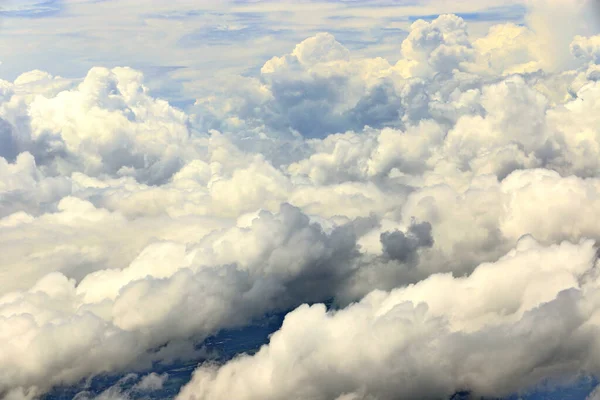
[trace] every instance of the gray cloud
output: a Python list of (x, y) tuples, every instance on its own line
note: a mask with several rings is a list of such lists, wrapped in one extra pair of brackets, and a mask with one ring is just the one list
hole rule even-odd
[(421, 247), (431, 247), (434, 242), (431, 232), (432, 228), (428, 222), (412, 224), (409, 228), (407, 234), (397, 230), (392, 232), (385, 232), (380, 235), (380, 239), (383, 247), (384, 254), (392, 260), (396, 260), (401, 262), (405, 262), (412, 260), (416, 257), (416, 251)]
[[(597, 326), (589, 323), (595, 316), (594, 301), (597, 285), (595, 274), (596, 251), (592, 242), (575, 244), (566, 243), (544, 248), (529, 237), (520, 241), (516, 249), (496, 262), (479, 266), (470, 277), (455, 278), (450, 275), (435, 275), (415, 285), (389, 292), (373, 292), (358, 303), (341, 310), (328, 312), (323, 305), (303, 306), (287, 315), (282, 327), (258, 353), (239, 357), (221, 366), (204, 365), (197, 370), (190, 384), (181, 391), (179, 399), (217, 399), (234, 397), (245, 399), (280, 399), (294, 397), (321, 399), (353, 399), (444, 398), (467, 388), (476, 396), (502, 396), (532, 386), (544, 378), (597, 372), (596, 354)], [(590, 273), (594, 275), (590, 280), (582, 278)]]
[[(489, 396), (532, 387), (542, 379), (598, 371), (595, 360), (596, 306), (595, 240), (600, 240), (596, 217), (600, 211), (598, 108), (600, 89), (595, 54), (597, 37), (582, 31), (546, 32), (537, 25), (501, 24), (475, 36), (461, 17), (445, 15), (415, 22), (398, 51), (399, 61), (359, 56), (327, 32), (313, 35), (266, 61), (254, 76), (233, 76), (216, 91), (199, 93), (196, 105), (185, 112), (152, 95), (140, 72), (130, 68), (92, 68), (83, 79), (64, 79), (39, 71), (26, 72), (13, 81), (0, 81), (0, 323), (0, 391), (7, 399), (37, 398), (53, 386), (104, 373), (132, 371), (184, 357), (201, 357), (192, 345), (222, 329), (245, 326), (266, 313), (292, 310), (282, 328), (260, 352), (222, 365), (202, 365), (181, 398), (247, 398), (383, 399), (443, 396), (465, 388)], [(559, 35), (561, 61), (537, 48), (553, 35)], [(161, 375), (134, 381), (139, 390), (161, 386)], [(102, 394), (105, 398), (129, 396), (122, 384)], [(322, 305), (300, 306), (332, 300), (338, 311), (327, 312)]]

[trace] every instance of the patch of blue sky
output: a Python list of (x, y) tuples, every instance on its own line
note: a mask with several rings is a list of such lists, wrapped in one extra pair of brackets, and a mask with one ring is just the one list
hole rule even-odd
[(379, 8), (394, 6), (402, 7), (423, 5), (424, 1), (422, 0), (324, 0), (324, 2), (329, 3), (340, 3), (347, 7), (363, 7), (367, 6), (370, 8)]
[(266, 13), (254, 12), (233, 12), (227, 15), (231, 15), (230, 16), (235, 18), (240, 21), (266, 21), (267, 17)]
[(144, 74), (145, 78), (153, 78), (166, 75), (171, 72), (186, 68), (185, 66), (181, 66), (175, 65), (172, 66), (168, 65), (159, 66), (151, 65), (138, 65), (133, 67), (137, 69), (141, 69)]
[(228, 3), (232, 5), (238, 5), (243, 6), (255, 4), (264, 3), (276, 3), (281, 0), (229, 0)]
[(205, 10), (187, 10), (183, 11), (177, 10), (168, 11), (159, 13), (144, 13), (140, 15), (141, 18), (146, 19), (155, 19), (178, 20), (183, 20), (196, 17), (208, 15), (208, 16), (216, 14), (212, 12)]
[(232, 43), (239, 43), (254, 39), (272, 35), (281, 35), (290, 32), (284, 29), (272, 29), (259, 24), (253, 25), (240, 26), (235, 23), (231, 24), (226, 24), (210, 26), (205, 27), (183, 36), (178, 40), (178, 45), (182, 47), (193, 47), (205, 45), (229, 45)]
[(14, 1), (6, 2), (4, 5), (0, 6), (0, 17), (13, 18), (41, 18), (54, 16), (63, 12), (65, 7), (61, 0), (49, 0), (45, 1)]
[(139, 15), (143, 19), (183, 20), (192, 19), (199, 17), (226, 17), (241, 21), (253, 21), (266, 20), (266, 17), (264, 13), (254, 12), (234, 12), (226, 13), (213, 10), (203, 9), (195, 9), (191, 10), (173, 10), (158, 12), (143, 13)]
[(356, 46), (362, 47), (375, 44), (377, 42), (371, 37), (371, 29), (366, 30), (362, 30), (351, 28), (335, 28), (331, 27), (333, 28), (327, 29), (327, 32), (333, 35), (341, 44), (350, 49), (356, 48)]
[[(514, 6), (493, 8), (483, 11), (478, 12), (462, 13), (459, 12), (455, 14), (468, 22), (517, 22), (522, 21), (526, 14), (526, 7), (519, 5)], [(407, 19), (412, 22), (421, 19), (430, 21), (436, 19), (440, 14), (431, 14), (429, 15), (419, 15), (409, 16)]]
[(360, 20), (360, 17), (352, 15), (330, 15), (332, 16), (328, 16), (327, 19), (333, 22), (334, 21), (343, 21)]
[[(327, 29), (327, 32), (332, 34), (342, 45), (352, 51), (359, 51), (368, 50), (375, 46), (385, 43), (395, 43), (399, 50), (402, 40), (409, 34), (406, 30), (396, 27), (382, 25), (384, 26), (375, 27), (367, 29), (349, 28), (340, 29), (332, 28)], [(377, 56), (385, 57), (388, 54), (377, 54)]]
[(511, 396), (505, 400), (581, 400), (586, 399), (598, 384), (598, 380), (592, 377), (585, 376), (577, 380), (573, 383), (569, 384), (558, 385), (550, 381), (535, 390), (529, 392)]

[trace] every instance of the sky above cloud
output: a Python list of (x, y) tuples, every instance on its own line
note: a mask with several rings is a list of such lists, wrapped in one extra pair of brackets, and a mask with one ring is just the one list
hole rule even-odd
[(3, 57), (0, 67), (0, 78), (12, 80), (22, 72), (41, 68), (53, 74), (78, 79), (93, 66), (129, 66), (143, 71), (156, 90), (157, 95), (185, 102), (217, 80), (222, 80), (233, 74), (251, 74), (259, 70), (261, 65), (275, 54), (281, 54), (305, 38), (324, 31), (332, 33), (358, 57), (377, 56), (397, 60), (399, 45), (407, 34), (411, 23), (418, 18), (432, 18), (442, 13), (457, 13), (471, 22), (471, 29), (481, 31), (494, 22), (510, 20), (519, 23), (523, 22), (525, 7), (520, 1), (495, 0), (446, 2), (441, 0), (411, 1), (388, 0), (376, 1), (191, 1), (184, 0), (150, 2), (141, 7), (138, 1), (52, 0), (4, 0), (0, 9), (0, 53)]
[[(175, 1), (161, 2), (59, 0), (2, 2), (0, 14), (0, 399), (51, 399), (59, 388), (70, 388), (75, 399), (132, 399), (166, 397), (184, 400), (254, 399), (343, 400), (443, 399), (454, 395), (508, 398), (589, 380), (589, 400), (599, 395), (593, 384), (600, 376), (600, 280), (598, 258), (600, 191), (600, 25), (598, 5), (594, 0), (376, 1)], [(275, 315), (284, 321), (258, 349), (233, 342), (226, 358), (211, 344), (220, 333), (236, 331), (239, 335)], [(181, 367), (197, 369), (182, 382)]]

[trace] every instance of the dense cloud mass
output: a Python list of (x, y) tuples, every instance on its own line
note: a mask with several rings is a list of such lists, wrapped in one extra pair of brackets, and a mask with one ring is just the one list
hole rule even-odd
[(455, 278), (448, 274), (434, 275), (414, 285), (386, 292), (374, 291), (359, 302), (339, 311), (328, 313), (323, 305), (303, 306), (288, 314), (281, 329), (271, 337), (270, 343), (253, 356), (242, 356), (219, 368), (208, 365), (197, 370), (192, 381), (180, 394), (180, 399), (385, 399), (412, 398), (435, 399), (468, 388), (478, 395), (503, 395), (535, 383), (541, 378), (583, 371), (598, 372), (598, 334), (598, 288), (594, 242), (589, 240), (574, 244), (566, 242), (545, 248), (528, 236), (520, 240), (515, 249), (494, 263), (481, 264), (469, 277)]
[[(280, 330), (255, 355), (241, 355), (226, 363), (202, 362), (178, 399), (285, 399), (352, 400), (441, 399), (463, 390), (484, 396), (502, 396), (532, 388), (550, 379), (567, 380), (583, 375), (600, 376), (599, 332), (600, 284), (597, 261), (600, 204), (600, 32), (591, 15), (596, 11), (593, 1), (531, 0), (527, 24), (496, 24), (484, 35), (473, 35), (466, 20), (451, 14), (414, 22), (399, 49), (398, 62), (356, 56), (330, 33), (322, 32), (265, 62), (256, 74), (231, 77), (227, 85), (199, 94), (194, 105), (184, 111), (150, 94), (141, 72), (127, 67), (93, 67), (83, 79), (65, 79), (36, 69), (0, 86), (0, 399), (36, 399), (58, 385), (69, 385), (99, 374), (130, 373), (100, 395), (81, 391), (76, 399), (123, 399), (162, 388), (170, 376), (150, 371), (153, 366), (184, 360), (204, 360), (203, 340), (224, 329), (242, 327), (270, 313), (289, 311)], [(550, 29), (559, 16), (578, 23)]]

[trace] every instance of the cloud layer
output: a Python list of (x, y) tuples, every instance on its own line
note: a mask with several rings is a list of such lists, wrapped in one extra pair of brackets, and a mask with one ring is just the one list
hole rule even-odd
[(179, 395), (179, 399), (284, 399), (291, 398), (330, 399), (383, 399), (413, 398), (436, 399), (447, 397), (458, 391), (469, 390), (475, 395), (501, 396), (534, 384), (541, 379), (585, 372), (596, 373), (598, 366), (596, 350), (598, 343), (597, 309), (598, 289), (596, 265), (596, 250), (592, 241), (543, 247), (529, 236), (518, 241), (517, 248), (496, 262), (480, 265), (469, 277), (455, 278), (448, 274), (432, 276), (416, 284), (389, 292), (373, 292), (359, 302), (339, 311), (327, 312), (323, 305), (303, 306), (288, 314), (281, 329), (271, 337), (270, 343), (253, 356), (242, 356), (220, 367), (206, 365), (197, 370), (191, 382)]
[[(268, 345), (252, 356), (241, 356), (223, 365), (203, 363), (180, 395), (180, 399), (356, 399), (439, 398), (464, 389), (479, 395), (501, 396), (531, 388), (543, 381), (598, 373), (596, 243), (600, 238), (596, 217), (600, 211), (600, 81), (600, 40), (589, 2), (576, 2), (567, 16), (582, 23), (574, 28), (549, 32), (545, 27), (565, 10), (563, 2), (533, 2), (527, 26), (508, 23), (492, 26), (486, 34), (473, 34), (464, 18), (450, 14), (415, 21), (398, 49), (398, 61), (358, 56), (326, 31), (307, 38), (283, 54), (268, 59), (257, 74), (233, 76), (221, 87), (200, 93), (194, 105), (183, 111), (152, 95), (141, 72), (128, 67), (93, 67), (83, 79), (64, 79), (35, 69), (0, 85), (0, 398), (35, 399), (57, 385), (72, 384), (97, 374), (149, 371), (153, 364), (203, 358), (199, 343), (223, 329), (245, 326), (269, 313), (291, 311)], [(150, 373), (131, 388), (118, 384), (99, 398), (126, 398), (136, 391), (159, 389), (168, 377)], [(556, 52), (539, 51), (551, 40)]]

